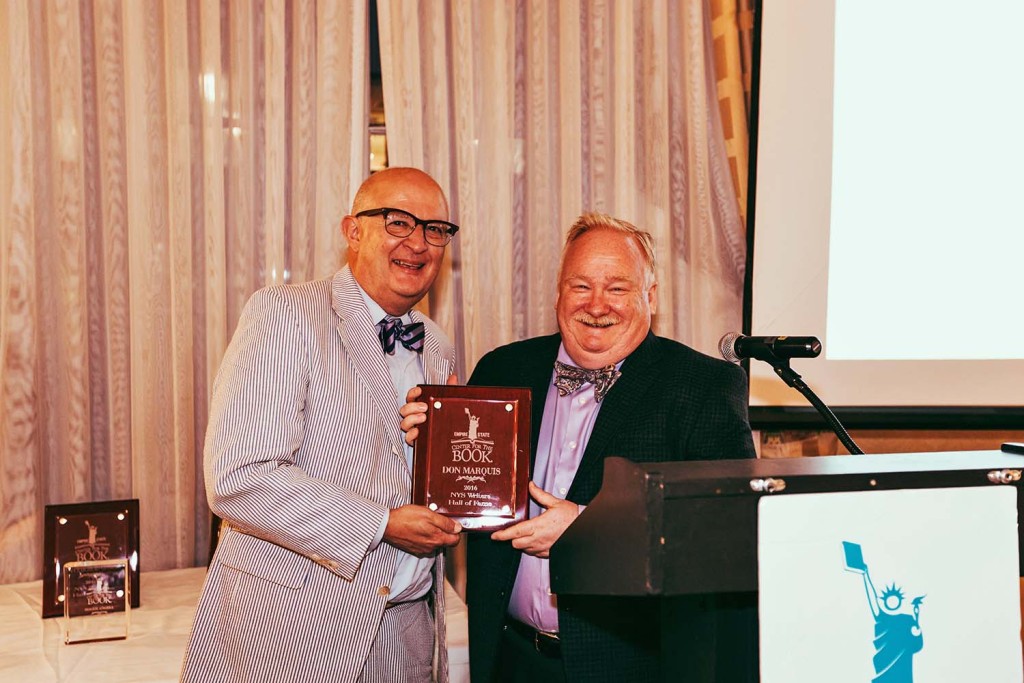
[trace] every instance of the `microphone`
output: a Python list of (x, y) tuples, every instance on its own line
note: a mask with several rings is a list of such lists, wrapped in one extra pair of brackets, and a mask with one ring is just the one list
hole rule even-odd
[(728, 333), (722, 337), (719, 343), (719, 349), (723, 358), (731, 362), (737, 362), (745, 358), (753, 358), (767, 361), (781, 359), (817, 357), (821, 351), (821, 343), (816, 337), (766, 336), (747, 336), (737, 333)]

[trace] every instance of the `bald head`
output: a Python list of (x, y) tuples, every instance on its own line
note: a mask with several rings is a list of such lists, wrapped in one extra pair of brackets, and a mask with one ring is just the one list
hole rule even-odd
[(354, 197), (351, 214), (354, 215), (362, 211), (378, 208), (383, 206), (399, 208), (392, 198), (407, 196), (414, 191), (419, 197), (425, 197), (431, 193), (435, 193), (437, 202), (443, 205), (445, 216), (430, 216), (430, 218), (448, 219), (448, 204), (442, 188), (430, 175), (419, 169), (408, 167), (393, 167), (376, 172), (364, 181)]

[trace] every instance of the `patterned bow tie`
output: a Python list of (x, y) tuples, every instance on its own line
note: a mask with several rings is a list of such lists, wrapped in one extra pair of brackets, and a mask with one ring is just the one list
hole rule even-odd
[(555, 385), (560, 395), (565, 396), (574, 392), (586, 383), (594, 384), (595, 400), (600, 403), (621, 374), (612, 364), (603, 368), (592, 370), (587, 370), (555, 361), (556, 374)]
[(386, 317), (376, 324), (378, 331), (378, 336), (384, 353), (391, 355), (395, 354), (396, 341), (401, 343), (405, 348), (418, 353), (422, 353), (425, 333), (424, 324), (421, 322), (404, 325), (399, 318)]

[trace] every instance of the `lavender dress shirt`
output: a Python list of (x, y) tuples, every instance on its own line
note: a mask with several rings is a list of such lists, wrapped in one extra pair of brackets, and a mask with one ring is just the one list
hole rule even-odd
[[(595, 400), (594, 386), (588, 382), (569, 395), (560, 396), (554, 384), (555, 374), (553, 368), (551, 382), (547, 392), (534, 465), (533, 483), (555, 496), (564, 499), (569, 491), (594, 426), (601, 404)], [(549, 559), (522, 554), (508, 609), (509, 616), (538, 630), (554, 633), (558, 631), (557, 597), (550, 590)], [(576, 365), (569, 357), (563, 345), (559, 346), (557, 360), (568, 365)], [(537, 517), (544, 510), (531, 500), (529, 508), (529, 518)]]

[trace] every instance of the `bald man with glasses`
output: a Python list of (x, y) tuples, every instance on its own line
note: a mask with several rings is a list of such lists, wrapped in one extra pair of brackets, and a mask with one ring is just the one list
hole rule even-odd
[(411, 450), (399, 429), (399, 409), (409, 389), (419, 383), (444, 383), (455, 370), (455, 349), (433, 321), (412, 309), (436, 280), (446, 246), (459, 228), (448, 221), (448, 204), (442, 189), (428, 174), (412, 168), (394, 168), (374, 174), (359, 189), (340, 227), (348, 243), (348, 264), (330, 278), (298, 285), (273, 286), (257, 291), (246, 305), (215, 382), (204, 456), (207, 494), (212, 511), (224, 520), (224, 529), (204, 586), (183, 666), (183, 681), (447, 681), (443, 593), (443, 549), (459, 541), (460, 525), (410, 501)]

